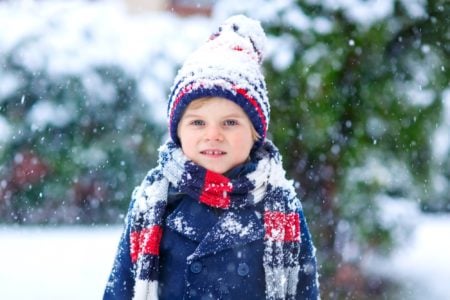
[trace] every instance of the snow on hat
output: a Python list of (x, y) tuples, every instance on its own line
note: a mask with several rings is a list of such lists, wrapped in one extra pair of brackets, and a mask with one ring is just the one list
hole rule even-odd
[(180, 144), (177, 134), (178, 124), (186, 107), (194, 100), (205, 97), (222, 97), (235, 102), (245, 111), (257, 132), (261, 137), (254, 145), (259, 146), (266, 136), (269, 121), (270, 109), (264, 77), (261, 71), (261, 67), (266, 41), (266, 36), (259, 22), (242, 15), (237, 15), (229, 18), (219, 27), (218, 32), (211, 35), (210, 39), (190, 56), (178, 72), (170, 92), (168, 107), (169, 130), (171, 138), (175, 143)]

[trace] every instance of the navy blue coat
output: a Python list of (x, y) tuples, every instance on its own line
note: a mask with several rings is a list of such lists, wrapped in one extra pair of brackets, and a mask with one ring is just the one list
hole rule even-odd
[[(186, 195), (170, 193), (166, 214), (163, 235), (160, 248), (159, 299), (247, 299), (265, 299), (265, 284), (263, 263), (264, 243), (264, 229), (261, 217), (263, 210), (263, 203), (251, 208), (226, 211), (209, 207), (193, 199)], [(126, 228), (120, 242), (119, 249), (103, 299), (131, 299), (133, 295), (134, 278), (130, 254), (129, 236), (131, 228)], [(302, 212), (300, 211), (301, 240), (300, 275), (297, 292), (297, 299), (318, 299), (318, 288), (316, 284), (316, 263), (309, 232)], [(222, 226), (227, 220), (230, 215), (243, 226), (236, 231), (224, 230), (226, 226)], [(243, 228), (252, 228), (245, 235), (242, 231)]]

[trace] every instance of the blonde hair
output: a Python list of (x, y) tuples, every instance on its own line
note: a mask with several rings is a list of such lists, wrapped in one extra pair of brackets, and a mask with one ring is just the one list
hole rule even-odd
[[(204, 97), (202, 98), (196, 99), (191, 102), (188, 106), (189, 106), (194, 109), (200, 108), (200, 107), (204, 105), (204, 103), (214, 97)], [(251, 124), (251, 130), (252, 138), (254, 142), (258, 141), (261, 137), (258, 133), (254, 127), (252, 122), (250, 122)]]

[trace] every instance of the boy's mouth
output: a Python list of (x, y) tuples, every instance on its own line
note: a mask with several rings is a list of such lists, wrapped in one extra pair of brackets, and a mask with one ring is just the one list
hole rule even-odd
[(200, 152), (201, 154), (213, 156), (225, 155), (226, 153), (226, 152), (219, 150), (204, 150)]

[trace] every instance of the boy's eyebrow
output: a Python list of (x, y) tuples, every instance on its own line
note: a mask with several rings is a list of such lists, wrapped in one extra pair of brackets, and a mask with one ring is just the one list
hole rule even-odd
[(188, 112), (184, 114), (183, 117), (184, 118), (194, 118), (192, 117), (196, 118), (203, 117), (205, 116), (199, 114), (189, 113)]
[(223, 116), (223, 119), (232, 118), (239, 119), (247, 117), (245, 115), (235, 114), (231, 114), (229, 115)]

